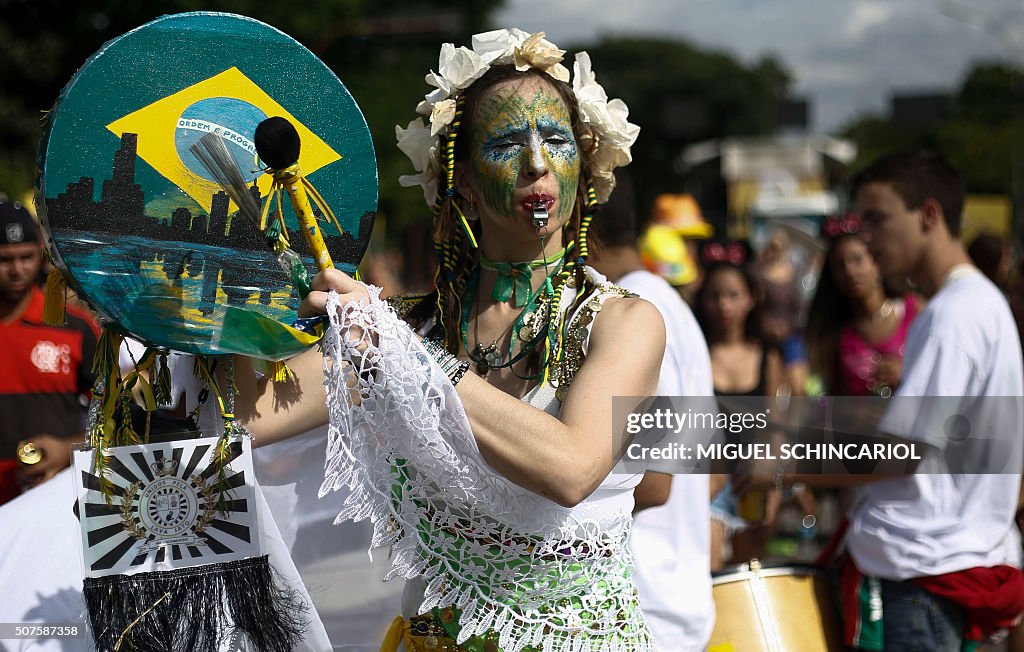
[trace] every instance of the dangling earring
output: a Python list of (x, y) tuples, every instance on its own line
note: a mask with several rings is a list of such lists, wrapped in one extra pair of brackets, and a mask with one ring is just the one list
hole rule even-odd
[(476, 207), (475, 196), (471, 194), (468, 198), (468, 206), (464, 210), (464, 214), (467, 220), (472, 221), (477, 221), (479, 218)]

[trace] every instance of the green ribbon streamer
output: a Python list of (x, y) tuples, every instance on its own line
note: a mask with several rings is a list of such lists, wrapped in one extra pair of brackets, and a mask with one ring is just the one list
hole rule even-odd
[(515, 296), (515, 307), (525, 306), (529, 299), (532, 291), (532, 270), (529, 263), (499, 263), (496, 267), (498, 278), (492, 290), (492, 298), (497, 302), (508, 302), (513, 294), (513, 289)]

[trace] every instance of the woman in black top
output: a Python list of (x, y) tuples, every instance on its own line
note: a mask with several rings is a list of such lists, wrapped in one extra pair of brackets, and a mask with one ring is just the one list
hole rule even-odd
[[(748, 264), (750, 248), (745, 242), (710, 242), (702, 249), (701, 260), (706, 265), (705, 280), (695, 298), (695, 311), (708, 343), (711, 359), (715, 394), (719, 396), (742, 397), (774, 397), (783, 381), (783, 365), (780, 352), (766, 344), (761, 334), (758, 310), (761, 300), (759, 286)], [(759, 495), (745, 498), (743, 506), (750, 509), (741, 509), (732, 491), (731, 484), (727, 484), (712, 500), (712, 537), (711, 570), (719, 570), (723, 567), (722, 543), (731, 537), (734, 561), (744, 561), (761, 554), (772, 525), (770, 516), (778, 505), (778, 494), (768, 494), (762, 506)], [(763, 409), (764, 403), (751, 401), (740, 406), (743, 411), (755, 412)]]

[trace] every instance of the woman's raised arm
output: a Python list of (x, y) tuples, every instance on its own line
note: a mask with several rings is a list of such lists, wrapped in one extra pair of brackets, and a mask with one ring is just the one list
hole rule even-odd
[(235, 403), (236, 418), (253, 434), (255, 446), (260, 446), (276, 442), (305, 432), (327, 423), (328, 417), (323, 380), (323, 358), (318, 349), (314, 347), (287, 361), (295, 379), (287, 383), (273, 383), (268, 376), (258, 377), (249, 358), (235, 357), (235, 381), (239, 391)]
[(531, 406), (491, 386), (474, 374), (468, 374), (457, 387), (471, 424), (475, 438), (487, 462), (506, 478), (563, 506), (575, 506), (593, 492), (624, 453), (629, 443), (622, 414), (616, 423), (613, 419), (613, 396), (648, 396), (656, 393), (665, 343), (665, 327), (659, 312), (653, 305), (641, 299), (615, 298), (607, 301), (595, 320), (587, 357), (570, 387), (559, 419)]

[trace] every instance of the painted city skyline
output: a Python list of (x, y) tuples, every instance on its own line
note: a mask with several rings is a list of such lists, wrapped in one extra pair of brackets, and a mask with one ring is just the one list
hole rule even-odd
[[(50, 230), (69, 229), (92, 232), (113, 233), (235, 249), (267, 249), (265, 239), (257, 226), (236, 212), (229, 215), (230, 199), (223, 190), (213, 195), (209, 215), (200, 210), (195, 213), (185, 207), (178, 207), (169, 215), (146, 215), (143, 186), (135, 182), (135, 167), (139, 135), (125, 132), (113, 157), (111, 178), (103, 180), (99, 202), (95, 198), (95, 179), (81, 176), (78, 181), (67, 185), (65, 191), (52, 198), (46, 198), (46, 217)], [(335, 260), (357, 260), (373, 226), (374, 213), (368, 211), (360, 218), (358, 233), (354, 236), (347, 232), (337, 235), (323, 231), (325, 243)], [(304, 239), (295, 227), (288, 236), (293, 250), (305, 257), (312, 256)], [(258, 204), (263, 200), (255, 183), (249, 189)]]
[[(163, 216), (147, 214), (143, 188), (135, 179), (139, 135), (126, 132), (112, 158), (110, 178), (102, 180), (99, 200), (95, 198), (96, 179), (82, 176), (55, 197), (46, 198), (45, 220), (72, 285), (104, 316), (145, 342), (194, 353), (219, 353), (240, 352), (236, 344), (225, 343), (235, 335), (222, 332), (222, 321), (228, 309), (240, 309), (286, 325), (294, 322), (300, 298), (290, 278), (281, 268), (257, 226), (237, 213), (230, 214), (230, 199), (222, 190), (213, 195), (209, 214), (180, 206)], [(339, 261), (357, 259), (363, 245), (351, 233), (324, 237), (339, 267), (352, 273), (355, 267)], [(299, 253), (311, 275), (318, 271), (301, 234), (294, 231), (290, 237), (291, 247)], [(359, 237), (368, 239), (374, 216), (370, 211), (361, 218)], [(254, 186), (249, 189), (258, 201), (259, 189)]]

